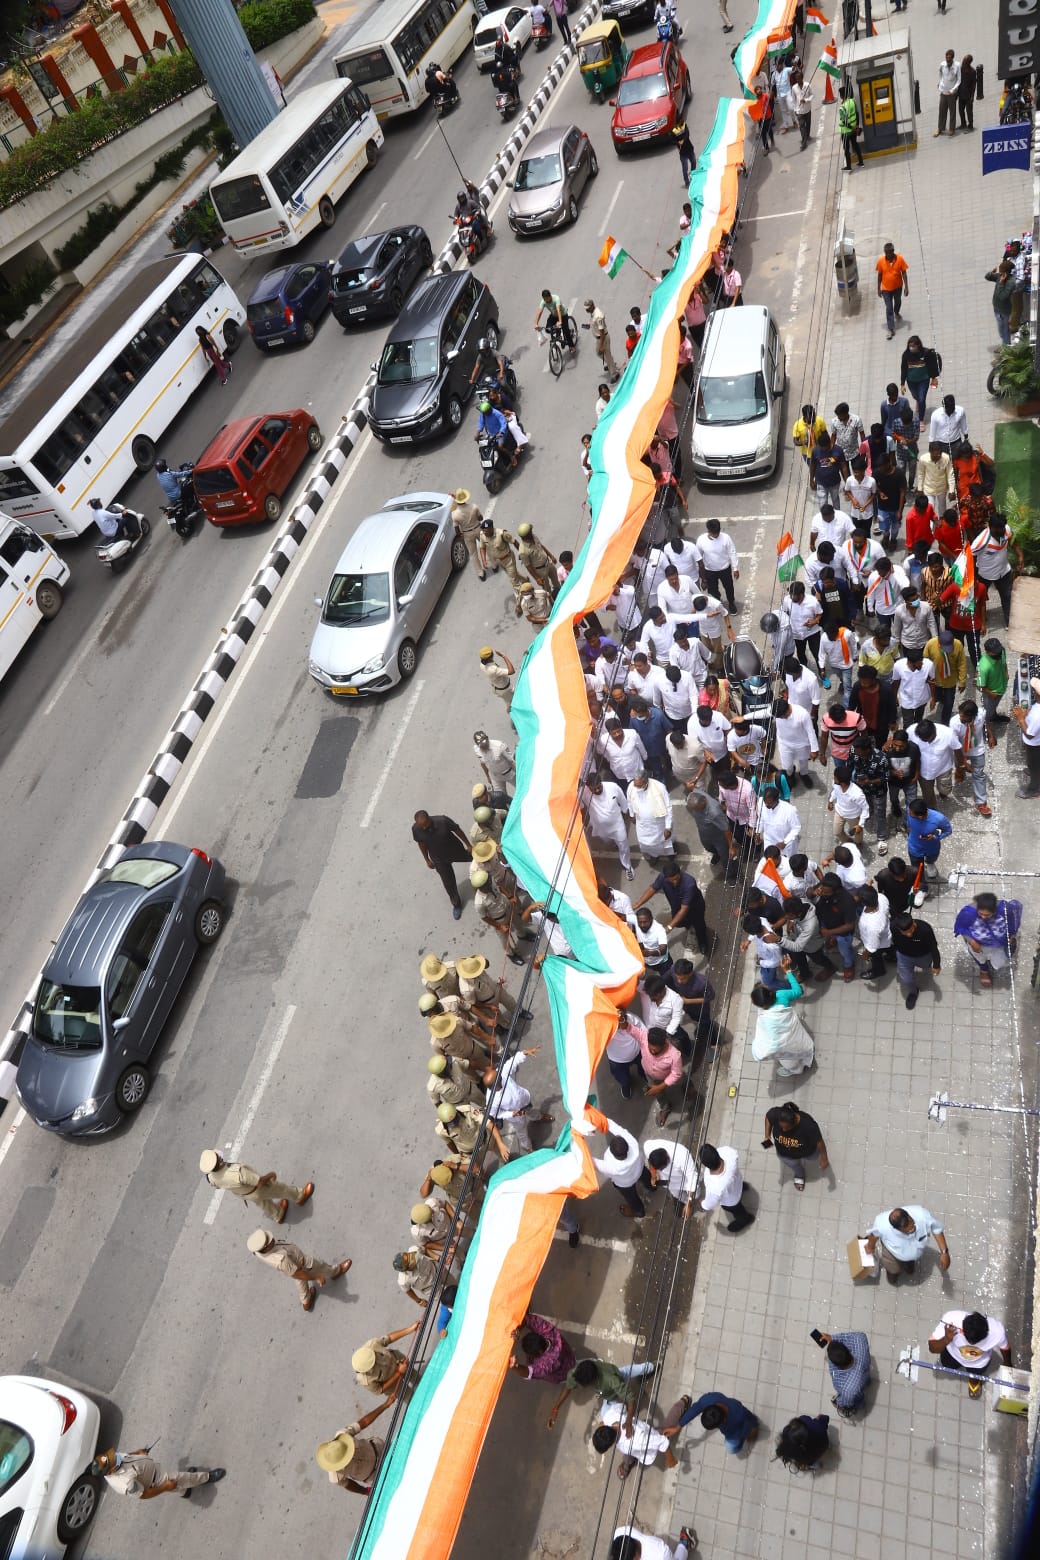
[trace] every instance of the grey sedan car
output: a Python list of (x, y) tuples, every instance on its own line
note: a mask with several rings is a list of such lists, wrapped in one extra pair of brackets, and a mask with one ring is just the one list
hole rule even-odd
[(103, 1134), (141, 1106), (151, 1085), (148, 1062), (199, 947), (214, 943), (225, 925), (225, 872), (220, 862), (201, 851), (161, 840), (130, 847), (81, 897), (44, 966), (34, 1006), (32, 1025), (17, 1071), (16, 1085), (22, 1106), (39, 1126), (65, 1136)]
[(512, 181), (508, 212), (508, 223), (517, 236), (544, 232), (578, 220), (579, 199), (588, 181), (598, 173), (598, 160), (587, 136), (577, 125), (545, 128), (530, 138)]
[(466, 544), (457, 536), (451, 518), (453, 495), (440, 492), (417, 492), (389, 499), (379, 513), (363, 519), (339, 559), (325, 597), (317, 600), (322, 615), (311, 642), (309, 674), (333, 696), (352, 698), (384, 692), (412, 675), (417, 663), (417, 644), (450, 578), (466, 567)]

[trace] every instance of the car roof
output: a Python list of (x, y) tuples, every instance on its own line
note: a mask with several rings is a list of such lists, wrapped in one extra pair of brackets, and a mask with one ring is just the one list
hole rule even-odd
[(517, 3), (512, 5), (487, 12), (484, 16), (478, 18), (476, 25), (482, 31), (490, 24), (504, 25), (506, 18), (511, 11), (526, 9)]
[(281, 291), (297, 268), (298, 263), (287, 264), (266, 273), (261, 277), (249, 296), (247, 304), (264, 302), (279, 296)]
[[(387, 338), (388, 342), (412, 339), (415, 335), (432, 335), (430, 327), (436, 321), (438, 329), (448, 306), (473, 273), (467, 270), (429, 277), (420, 283), (409, 296)], [(485, 285), (474, 277), (480, 287)]]
[(653, 73), (663, 68), (665, 56), (669, 46), (668, 41), (645, 45), (632, 52), (627, 69), (624, 74), (626, 78)]
[[(55, 943), (43, 969), (44, 977), (60, 983), (87, 985), (100, 984), (109, 955), (142, 901), (154, 891), (150, 888), (129, 882), (97, 881), (85, 891)], [(125, 850), (112, 866), (129, 859), (175, 860), (181, 870), (191, 855), (190, 849), (168, 841), (150, 840)]]
[(551, 151), (558, 151), (567, 135), (577, 127), (572, 124), (561, 126), (547, 126), (529, 139), (524, 149), (520, 161), (527, 161)]
[(432, 508), (424, 514), (413, 509), (395, 508), (395, 503), (408, 503), (424, 498), (435, 500), (438, 506), (452, 504), (452, 494), (435, 491), (419, 491), (388, 500), (382, 510), (362, 519), (340, 556), (334, 570), (334, 574), (389, 572), (400, 548), (415, 524), (426, 518), (432, 518), (437, 512)]
[(250, 416), (233, 420), (223, 425), (195, 463), (197, 468), (216, 464), (230, 459), (237, 451), (242, 442), (270, 417), (284, 417), (291, 420), (306, 414), (300, 407), (292, 410), (274, 409)]
[(397, 228), (372, 234), (367, 234), (352, 240), (343, 248), (336, 261), (336, 267), (344, 267), (350, 265), (363, 265), (374, 257), (389, 233), (399, 231)]
[(765, 343), (770, 311), (764, 306), (746, 305), (735, 309), (718, 309), (713, 313), (702, 356), (700, 372), (704, 377), (711, 378), (756, 370), (761, 366), (761, 353)]

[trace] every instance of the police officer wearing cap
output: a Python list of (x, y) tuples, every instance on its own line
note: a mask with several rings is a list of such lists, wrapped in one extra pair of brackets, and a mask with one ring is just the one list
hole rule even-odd
[[(435, 1052), (482, 1068), (493, 1056), (493, 1045), (490, 1037), (476, 1031), (463, 1015), (441, 1011), (426, 1010), (431, 1046)], [(426, 998), (420, 998), (420, 1009), (424, 1000), (432, 999), (439, 1010), (440, 1004), (428, 993)]]
[(269, 1267), (292, 1278), (297, 1282), (300, 1301), (304, 1310), (309, 1312), (313, 1309), (317, 1288), (346, 1274), (352, 1264), (351, 1259), (345, 1259), (337, 1264), (329, 1264), (318, 1258), (306, 1255), (299, 1246), (287, 1241), (276, 1239), (263, 1229), (257, 1229), (247, 1239), (247, 1249)]
[(261, 1175), (248, 1165), (225, 1161), (216, 1150), (208, 1149), (200, 1154), (199, 1169), (214, 1189), (228, 1192), (244, 1201), (255, 1203), (263, 1214), (277, 1224), (283, 1224), (290, 1202), (302, 1207), (313, 1195), (314, 1183), (310, 1180), (302, 1187), (281, 1183), (274, 1171)]
[(221, 1468), (201, 1469), (194, 1467), (172, 1474), (164, 1472), (158, 1463), (148, 1455), (150, 1447), (127, 1453), (111, 1448), (98, 1454), (91, 1463), (89, 1471), (95, 1478), (104, 1477), (106, 1486), (117, 1494), (148, 1500), (167, 1492), (176, 1492), (189, 1499), (193, 1489), (203, 1484), (219, 1482), (225, 1477), (225, 1470)]
[(481, 668), (487, 678), (493, 693), (505, 703), (507, 710), (511, 703), (516, 669), (509, 657), (502, 651), (497, 651), (489, 646), (482, 646), (477, 654)]
[(371, 1491), (377, 1466), (386, 1442), (379, 1437), (361, 1439), (362, 1432), (390, 1407), (392, 1399), (388, 1399), (355, 1422), (338, 1431), (331, 1440), (320, 1443), (316, 1450), (316, 1462), (327, 1474), (331, 1483), (351, 1492), (367, 1496)]
[(486, 579), (485, 567), (481, 559), (478, 545), (480, 536), (480, 529), (483, 519), (482, 510), (472, 501), (470, 491), (463, 487), (454, 490), (451, 517), (456, 534), (464, 541), (471, 562), (481, 581)]
[(505, 572), (513, 587), (515, 597), (522, 582), (515, 553), (517, 544), (511, 533), (502, 528), (496, 528), (492, 519), (485, 518), (481, 523), (479, 545), (480, 555), (485, 567), (493, 572), (500, 568)]
[(533, 585), (530, 581), (524, 581), (519, 588), (516, 610), (517, 616), (524, 615), (533, 628), (540, 629), (548, 621), (552, 607), (552, 599), (549, 593), (540, 586)]
[(427, 1091), (430, 1097), (436, 1104), (445, 1103), (455, 1105), (466, 1104), (483, 1105), (485, 1097), (478, 1081), (464, 1062), (438, 1052), (427, 1061), (428, 1074)]
[(390, 1403), (396, 1398), (400, 1381), (407, 1372), (408, 1362), (404, 1354), (391, 1346), (417, 1331), (422, 1323), (418, 1321), (388, 1334), (372, 1338), (353, 1352), (351, 1362), (359, 1386), (377, 1395), (385, 1395)]
[(558, 588), (557, 559), (536, 535), (531, 524), (525, 521), (518, 526), (518, 549), (519, 559), (530, 577), (553, 598)]
[(454, 961), (441, 959), (433, 954), (426, 954), (420, 962), (419, 974), (425, 988), (439, 997), (446, 995), (459, 995), (459, 984)]

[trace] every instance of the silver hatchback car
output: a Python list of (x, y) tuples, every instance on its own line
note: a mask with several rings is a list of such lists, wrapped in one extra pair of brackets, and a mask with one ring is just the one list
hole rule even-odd
[(577, 221), (579, 212), (579, 199), (588, 181), (598, 173), (598, 158), (586, 134), (576, 125), (548, 127), (535, 134), (528, 143), (510, 184), (512, 189), (507, 212), (510, 227), (518, 237), (546, 231)]
[(412, 675), (417, 663), (417, 644), (451, 576), (466, 567), (466, 544), (457, 536), (451, 518), (453, 495), (440, 492), (417, 492), (388, 499), (381, 512), (363, 519), (341, 555), (325, 596), (317, 600), (322, 614), (311, 643), (308, 672), (328, 692), (339, 697), (352, 698), (384, 692)]

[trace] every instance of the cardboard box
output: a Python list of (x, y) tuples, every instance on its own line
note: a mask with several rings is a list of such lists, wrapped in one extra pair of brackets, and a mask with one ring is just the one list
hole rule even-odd
[[(994, 1409), (999, 1412), (1022, 1415), (1027, 1412), (1029, 1396), (1030, 1373), (1024, 1370), (1009, 1368), (998, 1361), (998, 1379), (991, 1384)], [(1023, 1390), (1017, 1390), (1009, 1385), (1001, 1385), (1001, 1381), (1014, 1382)]]
[(847, 1253), (850, 1275), (854, 1281), (867, 1277), (873, 1277), (877, 1273), (878, 1268), (873, 1255), (868, 1252), (866, 1239), (855, 1237), (848, 1242)]

